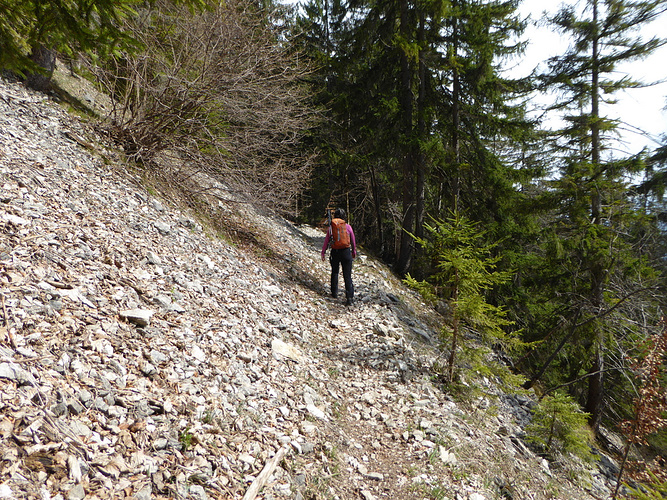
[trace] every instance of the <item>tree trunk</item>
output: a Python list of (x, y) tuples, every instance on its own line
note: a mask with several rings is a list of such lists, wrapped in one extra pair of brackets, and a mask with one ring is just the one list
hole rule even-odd
[[(419, 90), (417, 101), (417, 124), (418, 140), (425, 141), (427, 136), (426, 125), (426, 111), (425, 107), (426, 101), (426, 65), (424, 60), (425, 18), (424, 14), (420, 13), (418, 38), (420, 47), (419, 56), (419, 66), (418, 70)], [(420, 238), (424, 237), (423, 228), (425, 209), (425, 191), (426, 161), (425, 156), (421, 150), (421, 147), (417, 146), (418, 150), (416, 151), (417, 159), (416, 211), (415, 235)]]
[[(454, 171), (452, 183), (452, 199), (451, 208), (454, 213), (458, 213), (458, 209), (460, 189), (460, 142), (459, 138), (460, 118), (460, 80), (458, 67), (453, 67), (452, 112), (452, 150), (454, 158)], [(457, 19), (453, 20), (453, 57), (456, 61), (458, 54), (458, 28)]]
[(460, 282), (458, 269), (456, 269), (454, 279), (451, 304), (453, 309), (452, 314), (452, 338), (449, 357), (448, 358), (448, 382), (451, 383), (454, 381), (454, 368), (456, 360), (456, 352), (458, 345), (459, 330), (460, 326), (459, 315), (459, 306), (458, 302), (459, 298), (459, 288)]
[(33, 47), (30, 56), (31, 61), (37, 65), (42, 71), (28, 73), (27, 78), (27, 85), (31, 88), (38, 91), (48, 91), (51, 87), (51, 79), (55, 69), (56, 59), (56, 55), (55, 51), (40, 44)]
[[(413, 101), (411, 67), (408, 55), (404, 50), (401, 54), (401, 84), (400, 93), (402, 120), (401, 134), (403, 139), (402, 186), (402, 218), (399, 253), (395, 270), (402, 275), (406, 274), (410, 269), (413, 249), (413, 240), (409, 233), (414, 233), (415, 211), (414, 162), (412, 141)], [(401, 22), (400, 31), (405, 40), (409, 40), (408, 0), (401, 0)]]
[(603, 387), (604, 358), (599, 342), (596, 346), (595, 359), (590, 372), (587, 401), (585, 411), (590, 414), (589, 423), (592, 428), (596, 433), (600, 425), (603, 405)]
[[(599, 82), (598, 23), (598, 0), (593, 0), (593, 28), (592, 53), (591, 124), (591, 157), (594, 175), (601, 170), (600, 153), (600, 133), (598, 121), (599, 115)], [(595, 357), (590, 372), (586, 410), (590, 415), (590, 425), (596, 433), (600, 423), (603, 404), (604, 376), (603, 331), (598, 325), (595, 329), (594, 345), (595, 349)], [(595, 310), (595, 315), (600, 312), (603, 302), (603, 285), (605, 270), (599, 256), (594, 256), (591, 265), (591, 302)], [(592, 187), (591, 206), (592, 221), (594, 225), (601, 225), (601, 197), (595, 182)]]
[(412, 260), (413, 244), (413, 239), (408, 232), (412, 233), (414, 230), (415, 212), (413, 170), (413, 161), (411, 153), (407, 152), (404, 157), (403, 166), (403, 217), (401, 229), (399, 256), (397, 261), (396, 270), (400, 275), (404, 275), (409, 272)]
[(386, 257), (385, 252), (386, 251), (384, 237), (382, 218), (382, 208), (380, 195), (380, 191), (374, 166), (370, 166), (369, 170), (371, 183), (371, 188), (373, 199), (376, 223), (377, 227), (380, 255), (384, 258)]

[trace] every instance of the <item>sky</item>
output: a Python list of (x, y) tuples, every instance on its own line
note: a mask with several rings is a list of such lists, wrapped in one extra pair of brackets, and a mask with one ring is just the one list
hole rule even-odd
[[(623, 142), (615, 145), (619, 150), (619, 156), (637, 153), (645, 147), (652, 150), (659, 146), (660, 137), (667, 134), (667, 112), (664, 108), (667, 104), (667, 82), (645, 88), (622, 91), (615, 94), (618, 104), (601, 111), (612, 118), (619, 118), (628, 125), (621, 125)], [(530, 41), (526, 54), (513, 70), (521, 74), (526, 74), (551, 56), (560, 55), (568, 46), (568, 41), (544, 26), (537, 27), (531, 26), (526, 31), (523, 38)], [(630, 74), (633, 79), (648, 83), (667, 79), (667, 46), (663, 46), (646, 59), (618, 67), (618, 78), (622, 77), (623, 73)], [(533, 20), (543, 19), (543, 11), (554, 14), (563, 2), (559, 0), (523, 0), (519, 10), (522, 15), (530, 15)], [(664, 27), (667, 23), (667, 14), (663, 14), (661, 18), (644, 28), (640, 33), (643, 38), (648, 39), (653, 35), (664, 36)], [(660, 25), (663, 29), (661, 34)]]

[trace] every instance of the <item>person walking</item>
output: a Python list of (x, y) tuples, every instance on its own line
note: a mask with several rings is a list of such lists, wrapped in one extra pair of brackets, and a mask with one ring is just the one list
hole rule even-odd
[(331, 246), (330, 258), (331, 270), (331, 293), (332, 297), (336, 298), (338, 293), (339, 271), (342, 266), (345, 287), (346, 299), (345, 305), (349, 306), (352, 305), (354, 300), (354, 288), (352, 280), (352, 263), (357, 254), (356, 247), (356, 242), (353, 229), (345, 220), (346, 216), (345, 211), (339, 207), (334, 212), (334, 216), (328, 229), (322, 249), (321, 254), (322, 262), (325, 258), (327, 249)]

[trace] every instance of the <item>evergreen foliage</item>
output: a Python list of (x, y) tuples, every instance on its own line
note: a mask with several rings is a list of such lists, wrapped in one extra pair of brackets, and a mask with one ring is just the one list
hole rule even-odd
[[(464, 327), (480, 334), (485, 344), (492, 346), (500, 346), (503, 350), (512, 351), (520, 347), (516, 332), (506, 331), (512, 324), (506, 317), (506, 311), (485, 301), (485, 293), (494, 287), (506, 282), (511, 278), (511, 273), (497, 270), (498, 257), (491, 256), (494, 244), (483, 244), (484, 232), (473, 222), (456, 212), (448, 219), (443, 221), (434, 220), (425, 226), (427, 238), (413, 237), (424, 250), (425, 254), (434, 264), (434, 270), (430, 275), (428, 281), (418, 281), (408, 274), (405, 281), (410, 286), (420, 292), (424, 298), (433, 303), (444, 298), (450, 306), (451, 335), (450, 352), (448, 363), (448, 380), (453, 382), (457, 351)], [(443, 328), (443, 336), (447, 336), (449, 328)]]
[(628, 493), (625, 498), (635, 500), (663, 500), (667, 495), (667, 481), (662, 481), (654, 475), (651, 475), (651, 482), (642, 484), (634, 488), (629, 486), (626, 486)]
[[(642, 156), (618, 159), (606, 146), (619, 122), (601, 113), (601, 106), (613, 93), (640, 84), (627, 78), (616, 79), (614, 69), (622, 62), (646, 56), (663, 42), (658, 39), (645, 40), (630, 37), (643, 24), (653, 19), (661, 9), (659, 1), (638, 2), (587, 0), (581, 9), (566, 4), (552, 20), (557, 28), (572, 38), (572, 44), (566, 53), (549, 61), (550, 71), (540, 79), (544, 87), (558, 90), (558, 98), (551, 109), (562, 111), (566, 127), (555, 132), (558, 138), (553, 159), (559, 170), (544, 197), (543, 205), (549, 207), (546, 237), (549, 242), (547, 260), (552, 290), (559, 292), (557, 314), (567, 319), (554, 329), (572, 341), (569, 358), (561, 358), (567, 365), (562, 373), (568, 373), (573, 391), (586, 401), (585, 407), (595, 429), (600, 424), (604, 411), (604, 387), (610, 359), (619, 359), (619, 353), (651, 329), (640, 329), (630, 318), (634, 313), (628, 308), (622, 311), (614, 305), (629, 294), (635, 294), (655, 277), (642, 255), (637, 241), (630, 236), (640, 224), (635, 200), (628, 195), (631, 177), (643, 171), (645, 166)], [(646, 302), (653, 315), (657, 312), (655, 300), (647, 296)], [(607, 314), (612, 309), (618, 314)]]
[(526, 428), (527, 440), (538, 445), (551, 455), (564, 454), (570, 454), (590, 462), (594, 457), (591, 451), (592, 434), (587, 426), (587, 415), (582, 412), (578, 404), (568, 395), (559, 392), (543, 397), (536, 406), (533, 411), (531, 422)]
[(20, 71), (36, 71), (37, 67), (33, 58), (34, 52), (38, 47), (46, 47), (72, 57), (79, 50), (85, 51), (94, 49), (113, 50), (120, 43), (130, 41), (118, 26), (121, 19), (132, 13), (136, 0), (113, 1), (105, 0), (92, 1), (58, 2), (47, 0), (9, 0), (0, 4), (0, 65), (5, 68)]
[(464, 198), (459, 209), (476, 220), (503, 224), (512, 219), (516, 179), (511, 162), (520, 155), (515, 150), (515, 139), (527, 136), (532, 125), (525, 119), (523, 107), (512, 101), (528, 89), (527, 83), (501, 76), (500, 62), (521, 51), (523, 45), (515, 40), (525, 25), (515, 16), (517, 2), (417, 2), (396, 0), (391, 2), (359, 1), (346, 3), (315, 1), (305, 4), (305, 15), (300, 21), (304, 31), (302, 39), (321, 68), (314, 82), (328, 119), (315, 137), (323, 156), (323, 167), (317, 172), (312, 197), (316, 216), (332, 198), (339, 204), (349, 202), (362, 238), (394, 264), (399, 273), (423, 274), (413, 260), (413, 240), (408, 235), (423, 236), (424, 220), (430, 215), (444, 217), (460, 193)]

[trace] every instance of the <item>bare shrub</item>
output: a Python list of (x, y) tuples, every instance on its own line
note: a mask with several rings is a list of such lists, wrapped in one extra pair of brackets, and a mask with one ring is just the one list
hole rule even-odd
[(127, 28), (142, 46), (138, 51), (112, 57), (98, 75), (114, 99), (109, 129), (131, 159), (149, 168), (170, 182), (197, 190), (196, 174), (204, 172), (224, 183), (233, 193), (282, 211), (293, 209), (299, 194), (309, 180), (313, 155), (302, 148), (303, 139), (313, 122), (308, 93), (302, 82), (306, 70), (297, 65), (298, 58), (280, 43), (280, 23), (272, 20), (272, 14), (259, 11), (254, 3), (244, 0), (232, 0), (195, 14), (166, 0), (154, 3), (129, 22)]

